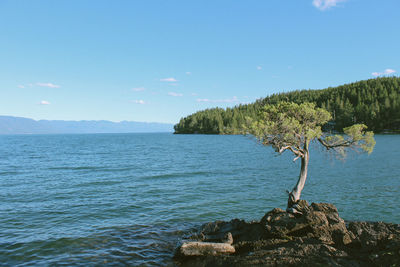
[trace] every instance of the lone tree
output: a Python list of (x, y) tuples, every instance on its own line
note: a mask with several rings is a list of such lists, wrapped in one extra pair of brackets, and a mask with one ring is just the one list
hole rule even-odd
[(307, 174), (310, 155), (309, 146), (311, 142), (318, 142), (328, 150), (336, 152), (344, 158), (348, 149), (353, 149), (359, 152), (364, 152), (371, 153), (375, 145), (374, 134), (370, 131), (365, 131), (368, 127), (363, 124), (356, 124), (343, 129), (344, 135), (333, 135), (323, 133), (321, 127), (331, 120), (331, 116), (329, 112), (321, 108), (316, 108), (315, 104), (309, 103), (298, 104), (286, 102), (282, 102), (275, 105), (265, 105), (262, 110), (259, 121), (250, 122), (246, 132), (253, 135), (263, 144), (272, 146), (276, 152), (281, 153), (285, 151), (289, 151), (293, 153), (295, 157), (293, 161), (301, 158), (301, 166), (299, 178), (295, 186), (289, 194), (287, 208), (287, 212), (300, 213), (297, 204), (299, 200), (307, 178)]

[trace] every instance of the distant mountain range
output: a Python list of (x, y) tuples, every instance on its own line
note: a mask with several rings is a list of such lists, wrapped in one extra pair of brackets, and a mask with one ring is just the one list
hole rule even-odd
[(76, 133), (128, 133), (151, 132), (173, 132), (173, 124), (161, 123), (156, 123), (138, 122), (130, 121), (114, 122), (102, 120), (100, 121), (74, 121), (52, 120), (39, 120), (37, 121), (32, 119), (20, 117), (6, 116), (0, 116), (0, 134), (53, 134)]

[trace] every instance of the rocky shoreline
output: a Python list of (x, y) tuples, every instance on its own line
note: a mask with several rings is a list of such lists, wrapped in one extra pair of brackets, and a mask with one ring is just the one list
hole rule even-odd
[(219, 221), (205, 224), (198, 231), (187, 238), (177, 249), (174, 257), (175, 263), (179, 266), (325, 266), (400, 266), (400, 225), (396, 224), (380, 222), (345, 222), (339, 215), (337, 209), (334, 205), (326, 203), (314, 203), (310, 205), (302, 199), (299, 204), (302, 214), (294, 215), (278, 208), (271, 210), (260, 221), (246, 222), (237, 218), (229, 222)]

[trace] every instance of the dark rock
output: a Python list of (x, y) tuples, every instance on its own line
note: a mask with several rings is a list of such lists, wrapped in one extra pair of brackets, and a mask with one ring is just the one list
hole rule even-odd
[(302, 266), (306, 265), (315, 266), (400, 266), (400, 225), (380, 222), (350, 222), (347, 228), (345, 222), (339, 215), (336, 207), (328, 203), (313, 203), (309, 206), (306, 201), (302, 200), (296, 204), (296, 208), (301, 214), (291, 214), (277, 207), (264, 215), (260, 222), (247, 222), (236, 219), (229, 222), (219, 221), (203, 225), (197, 234), (193, 235), (192, 239), (202, 242), (215, 242), (228, 244), (227, 241), (232, 241), (229, 237), (230, 232), (233, 239), (234, 254), (224, 254), (217, 256), (203, 254), (201, 257), (179, 257), (176, 264), (183, 266)]
[(351, 242), (352, 236), (346, 228), (344, 220), (339, 217), (336, 207), (331, 204), (323, 203), (315, 204), (314, 202), (310, 207), (306, 201), (300, 201), (298, 204), (303, 215), (299, 216), (288, 213), (280, 209), (275, 209), (267, 213), (261, 220), (261, 224), (266, 228), (266, 236), (283, 238), (292, 236), (293, 237), (306, 237), (318, 239), (327, 244), (345, 245)]
[(229, 222), (219, 221), (208, 223), (203, 225), (200, 230), (198, 234), (193, 235), (191, 239), (194, 239), (205, 242), (226, 242), (226, 237), (227, 233), (231, 233), (234, 243), (242, 241), (253, 241), (261, 239), (265, 235), (265, 231), (262, 226), (259, 222), (246, 222), (243, 220), (234, 219)]
[[(332, 204), (328, 203), (312, 203), (311, 205), (311, 209), (315, 211), (320, 211), (326, 213), (338, 213), (338, 211), (336, 207)], [(305, 201), (304, 199), (303, 201)]]
[(353, 233), (354, 237), (353, 242), (348, 247), (349, 253), (355, 257), (362, 258), (362, 257), (367, 258), (369, 262), (373, 263), (377, 266), (400, 266), (400, 225), (381, 222), (350, 222), (348, 226), (349, 231)]
[(348, 228), (352, 232), (355, 237), (353, 242), (366, 249), (373, 248), (377, 246), (381, 243), (386, 241), (395, 239), (400, 237), (400, 225), (391, 224), (380, 222), (350, 222)]

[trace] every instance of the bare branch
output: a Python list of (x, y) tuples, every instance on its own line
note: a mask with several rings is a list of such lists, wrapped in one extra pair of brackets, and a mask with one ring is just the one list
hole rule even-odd
[(297, 157), (293, 159), (293, 163), (294, 162), (302, 156), (298, 155)]
[(279, 153), (283, 153), (285, 150), (289, 150), (297, 157), (293, 160), (296, 161), (298, 158), (303, 157), (304, 157), (304, 155), (303, 151), (299, 150), (299, 149), (297, 150), (291, 146), (282, 146), (284, 147), (280, 147), (278, 151)]
[(330, 148), (329, 144), (326, 143), (323, 139), (319, 138), (317, 139), (328, 151)]
[(355, 141), (353, 140), (344, 140), (338, 143), (330, 144), (326, 142), (326, 141), (321, 138), (316, 139), (325, 147), (326, 147), (327, 150), (338, 147), (349, 147), (355, 143)]
[(279, 150), (279, 152), (280, 154), (284, 152), (286, 150), (290, 148), (290, 146), (284, 146), (286, 147), (281, 147)]
[(304, 157), (304, 153), (299, 150), (296, 150), (292, 147), (287, 148), (292, 151), (297, 157)]

